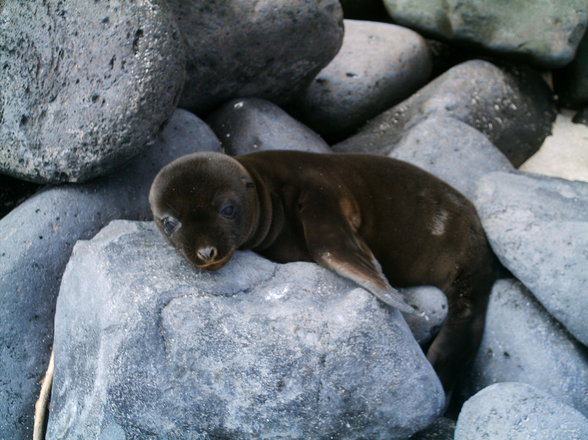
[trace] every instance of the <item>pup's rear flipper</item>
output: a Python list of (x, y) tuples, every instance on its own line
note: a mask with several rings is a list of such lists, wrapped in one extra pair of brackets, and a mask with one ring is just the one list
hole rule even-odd
[(439, 332), (427, 352), (427, 357), (436, 371), (442, 383), (447, 394), (450, 394), (458, 380), (475, 356), (477, 352), (483, 333), (487, 306), (489, 297), (495, 277), (492, 262), (489, 263), (488, 273), (462, 274), (458, 276), (447, 292), (448, 304), (448, 315)]

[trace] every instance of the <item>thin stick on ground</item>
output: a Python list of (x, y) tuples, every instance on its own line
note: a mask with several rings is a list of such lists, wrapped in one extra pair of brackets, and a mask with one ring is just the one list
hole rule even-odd
[(40, 394), (35, 406), (33, 436), (33, 440), (44, 440), (44, 432), (45, 420), (47, 413), (49, 404), (54, 372), (54, 356), (53, 349), (51, 349), (51, 354), (47, 370), (42, 380)]

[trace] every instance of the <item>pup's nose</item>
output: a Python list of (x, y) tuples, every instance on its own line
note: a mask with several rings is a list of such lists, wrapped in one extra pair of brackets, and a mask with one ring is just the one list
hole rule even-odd
[(208, 262), (214, 260), (217, 255), (217, 251), (215, 247), (203, 247), (205, 248), (200, 248), (197, 252), (198, 257), (204, 261)]

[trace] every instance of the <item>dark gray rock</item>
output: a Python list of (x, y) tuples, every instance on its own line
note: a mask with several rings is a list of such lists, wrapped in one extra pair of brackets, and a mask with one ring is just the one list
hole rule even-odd
[(588, 105), (588, 34), (585, 34), (578, 48), (575, 58), (570, 64), (560, 71), (554, 71), (554, 81), (555, 89), (559, 96), (560, 101), (563, 106), (575, 108), (576, 107)]
[(588, 310), (588, 221), (588, 183), (571, 181), (532, 174), (496, 172), (484, 176), (480, 182), (474, 202), (492, 247), (503, 264), (524, 284), (555, 318), (559, 321), (581, 342), (588, 346), (588, 322), (584, 313), (578, 312)]
[(328, 139), (343, 139), (367, 121), (408, 97), (427, 82), (430, 76), (432, 65), (431, 56), (425, 40), (418, 34), (406, 28), (390, 24), (365, 21), (345, 20), (345, 34), (342, 46), (338, 54), (317, 76), (306, 90), (297, 97), (294, 104), (296, 113), (303, 122)]
[(433, 0), (425, 2), (415, 2), (411, 0), (384, 0), (384, 4), (395, 22), (414, 28), (428, 35), (457, 43), (467, 43), (501, 55), (505, 55), (524, 61), (530, 61), (543, 67), (561, 67), (570, 62), (586, 28), (588, 17), (588, 7), (584, 0), (544, 0), (537, 4), (531, 5), (520, 1), (502, 2), (498, 4), (484, 0)]
[(185, 42), (187, 58), (187, 78), (180, 105), (200, 114), (211, 110), (230, 99), (255, 96), (282, 103), (294, 96), (307, 85), (312, 79), (335, 55), (340, 48), (343, 36), (342, 10), (338, 0), (285, 0), (278, 2), (271, 0), (256, 1), (255, 6), (235, 0), (174, 0), (170, 2)]
[(401, 289), (402, 294), (408, 303), (418, 312), (414, 314), (403, 314), (404, 317), (413, 335), (419, 344), (424, 344), (430, 341), (438, 332), (447, 315), (447, 299), (445, 294), (439, 289), (433, 286), (419, 286), (415, 287)]
[(509, 158), (513, 166), (519, 166), (540, 147), (545, 137), (550, 133), (551, 125), (556, 116), (551, 91), (537, 73), (527, 69), (513, 68), (508, 71), (499, 68), (489, 62), (474, 60), (457, 65), (433, 81), (406, 100), (370, 121), (354, 136), (332, 147), (336, 151), (362, 151), (380, 154), (389, 154), (406, 134), (409, 129), (432, 115), (453, 117), (480, 131)]
[(454, 440), (455, 425), (456, 425), (455, 421), (449, 418), (441, 417), (435, 421), (432, 425), (425, 429), (410, 437), (410, 440)]
[(457, 421), (455, 436), (455, 440), (476, 440), (497, 439), (520, 440), (582, 440), (588, 438), (588, 419), (572, 408), (562, 403), (543, 391), (539, 389), (523, 383), (508, 382), (492, 385), (481, 391), (465, 403)]
[(330, 147), (321, 137), (310, 129), (293, 118), (276, 105), (266, 100), (255, 98), (247, 98), (230, 101), (207, 118), (207, 122), (221, 141), (224, 151), (230, 155), (236, 155), (265, 150), (296, 150), (323, 153), (331, 152)]
[(385, 8), (381, 0), (340, 0), (343, 10), (345, 18), (361, 20), (380, 21), (387, 22), (391, 21), (390, 17)]
[(479, 180), (484, 175), (493, 171), (509, 171), (514, 169), (509, 161), (482, 133), (457, 119), (443, 115), (433, 115), (409, 129), (405, 135), (388, 156), (409, 162), (426, 170), (450, 184), (472, 200)]
[(52, 343), (55, 303), (62, 274), (76, 240), (93, 236), (102, 226), (114, 218), (147, 219), (151, 217), (147, 198), (151, 181), (160, 168), (178, 156), (200, 150), (220, 150), (220, 144), (210, 129), (194, 116), (185, 111), (177, 111), (157, 142), (145, 154), (123, 166), (110, 175), (82, 185), (66, 185), (48, 189), (32, 197), (12, 211), (0, 221), (0, 434), (0, 438), (18, 440), (31, 438), (33, 406), (39, 391), (39, 382), (46, 368)]
[(152, 223), (114, 221), (90, 241), (77, 243), (64, 275), (57, 306), (55, 350), (56, 370), (48, 438), (121, 439), (130, 438), (219, 439), (273, 438), (288, 439), (330, 438), (404, 438), (431, 423), (442, 410), (444, 399), (441, 385), (397, 310), (385, 307), (366, 291), (314, 263), (274, 264), (251, 252), (240, 252), (222, 269), (216, 272), (198, 271), (168, 245)]
[[(468, 373), (460, 394), (466, 398), (491, 384), (499, 382), (523, 382), (541, 389), (588, 416), (588, 402), (586, 398), (586, 386), (588, 382), (588, 349), (576, 341), (536, 300), (530, 292), (518, 281), (505, 279), (497, 282), (494, 287), (490, 299), (484, 335), (477, 355)], [(583, 309), (575, 308), (576, 312)]]
[(24, 181), (0, 174), (0, 219), (39, 189), (39, 185), (29, 182)]
[(164, 122), (170, 118), (178, 101), (184, 78), (184, 57), (180, 36), (164, 2), (133, 3), (87, 2), (82, 8), (78, 3), (53, 0), (47, 2), (7, 0), (0, 9), (0, 65), (3, 71), (0, 80), (0, 172), (28, 180), (42, 182), (84, 181), (105, 173), (142, 151), (153, 141)]
[(588, 125), (588, 107), (584, 107), (584, 108), (577, 112), (574, 116), (572, 120), (574, 123)]

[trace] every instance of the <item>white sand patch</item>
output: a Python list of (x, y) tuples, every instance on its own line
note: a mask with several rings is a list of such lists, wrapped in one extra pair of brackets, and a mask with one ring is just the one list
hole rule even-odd
[(573, 180), (588, 181), (588, 126), (581, 124), (574, 124), (571, 120), (574, 112), (570, 110), (563, 110), (557, 117), (553, 127), (553, 134), (545, 139), (544, 143), (537, 153), (520, 166), (520, 170)]

